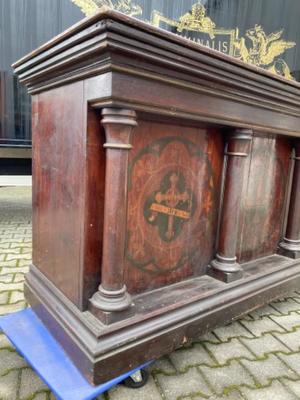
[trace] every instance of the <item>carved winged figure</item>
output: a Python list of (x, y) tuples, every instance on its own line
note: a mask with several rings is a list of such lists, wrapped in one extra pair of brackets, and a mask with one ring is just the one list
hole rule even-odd
[(107, 6), (112, 9), (114, 9), (130, 16), (136, 16), (142, 14), (142, 8), (138, 5), (133, 3), (132, 0), (118, 0), (114, 2), (111, 0), (72, 0), (73, 3), (77, 5), (86, 16), (93, 14), (96, 11), (102, 6)]
[(206, 16), (206, 9), (201, 3), (197, 3), (192, 6), (192, 10), (180, 17), (179, 22), (177, 29), (181, 33), (184, 29), (200, 31), (201, 32), (208, 33), (211, 39), (214, 39), (214, 29), (216, 25), (210, 18)]
[(239, 58), (248, 63), (263, 67), (271, 71), (290, 79), (292, 79), (289, 68), (285, 61), (282, 59), (275, 59), (286, 51), (285, 50), (289, 49), (295, 46), (295, 42), (288, 41), (281, 39), (283, 33), (283, 29), (277, 32), (266, 35), (266, 34), (260, 25), (255, 25), (254, 28), (247, 30), (246, 35), (252, 42), (252, 48), (248, 49), (246, 45), (246, 41), (244, 37), (236, 40), (234, 44), (238, 58)]

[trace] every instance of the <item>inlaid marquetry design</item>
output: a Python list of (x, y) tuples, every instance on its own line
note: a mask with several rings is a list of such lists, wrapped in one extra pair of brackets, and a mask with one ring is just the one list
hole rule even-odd
[(181, 136), (167, 136), (153, 141), (139, 151), (131, 162), (129, 174), (129, 197), (127, 247), (127, 258), (132, 268), (136, 268), (142, 272), (153, 276), (164, 274), (168, 271), (178, 271), (192, 265), (197, 265), (197, 256), (202, 249), (204, 255), (212, 246), (210, 242), (212, 227), (212, 220), (215, 214), (213, 207), (215, 203), (215, 180), (212, 166), (208, 155), (205, 150), (192, 141), (185, 138), (184, 129)]
[(146, 201), (144, 211), (145, 217), (149, 224), (157, 226), (160, 238), (166, 242), (170, 242), (176, 239), (181, 233), (184, 223), (188, 222), (193, 216), (196, 206), (196, 202), (195, 197), (191, 191), (187, 186), (185, 181), (184, 174), (170, 171), (162, 180), (160, 184), (160, 190), (153, 193)]

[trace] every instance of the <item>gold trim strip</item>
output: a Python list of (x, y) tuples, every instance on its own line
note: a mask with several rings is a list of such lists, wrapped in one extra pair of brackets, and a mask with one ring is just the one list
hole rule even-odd
[(226, 152), (223, 154), (230, 156), (234, 156), (247, 157), (248, 155), (247, 153), (243, 153), (235, 152), (237, 153), (233, 152)]
[(128, 150), (132, 149), (133, 146), (130, 144), (111, 143), (106, 143), (102, 146), (105, 148), (118, 149), (124, 150)]

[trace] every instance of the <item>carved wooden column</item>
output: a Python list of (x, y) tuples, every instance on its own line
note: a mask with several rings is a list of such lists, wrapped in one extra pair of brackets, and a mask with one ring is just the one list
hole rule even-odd
[(243, 273), (241, 266), (237, 262), (236, 251), (238, 235), (241, 199), (245, 165), (250, 149), (252, 137), (252, 131), (247, 129), (237, 129), (229, 135), (228, 139), (226, 155), (228, 156), (224, 185), (223, 203), (221, 212), (219, 238), (216, 257), (211, 263), (209, 271), (210, 275), (225, 282), (230, 282), (242, 277)]
[(286, 231), (285, 235), (282, 241), (279, 245), (279, 253), (294, 259), (300, 258), (300, 141), (299, 139), (294, 142), (295, 155), (294, 159), (295, 161), (292, 182), (291, 193), (289, 207), (287, 224)]
[(130, 314), (131, 302), (131, 298), (124, 283), (125, 232), (126, 228), (128, 151), (132, 148), (131, 141), (131, 135), (133, 128), (137, 125), (135, 112), (131, 110), (108, 108), (102, 109), (102, 124), (105, 130), (106, 142), (104, 146), (106, 150), (105, 193), (103, 240), (103, 250), (101, 276), (101, 283), (97, 291), (90, 300), (92, 310), (104, 323), (111, 323)]

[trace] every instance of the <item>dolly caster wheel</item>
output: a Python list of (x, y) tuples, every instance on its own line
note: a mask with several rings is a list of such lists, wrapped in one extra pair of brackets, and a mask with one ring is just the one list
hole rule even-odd
[(135, 373), (131, 375), (122, 382), (126, 387), (135, 389), (143, 387), (147, 382), (149, 378), (149, 374), (147, 370), (143, 369), (136, 371)]

